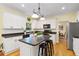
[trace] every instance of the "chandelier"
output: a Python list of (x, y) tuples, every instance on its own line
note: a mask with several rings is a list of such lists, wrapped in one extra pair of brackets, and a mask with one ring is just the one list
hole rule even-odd
[(33, 18), (40, 19), (41, 20), (45, 20), (44, 16), (41, 14), (40, 9), (41, 11), (40, 4), (41, 3), (38, 3), (38, 7), (37, 12), (34, 8), (33, 11), (32, 19)]

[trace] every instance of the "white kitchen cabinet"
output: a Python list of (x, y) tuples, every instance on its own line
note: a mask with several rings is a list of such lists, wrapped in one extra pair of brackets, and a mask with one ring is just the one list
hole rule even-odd
[(30, 49), (32, 47), (24, 43), (20, 42), (19, 41), (20, 51), (20, 56), (30, 56)]
[(20, 56), (38, 56), (38, 53), (39, 45), (35, 46), (30, 45), (22, 42), (19, 42), (20, 50)]
[(52, 19), (48, 19), (44, 20), (32, 20), (32, 29), (36, 29), (34, 28), (39, 29), (43, 29), (43, 24), (51, 24), (51, 29), (56, 29), (57, 25), (57, 21)]
[(3, 41), (3, 47), (5, 54), (10, 52), (14, 50), (15, 50), (16, 46), (15, 45), (15, 39), (11, 38), (4, 38)]
[(51, 19), (47, 19), (49, 20), (46, 20), (46, 24), (51, 24), (51, 29), (56, 29), (57, 25), (57, 22), (55, 18), (55, 20)]
[(79, 57), (79, 38), (73, 38), (73, 49), (77, 57), (78, 55)]
[(3, 28), (24, 28), (25, 30), (26, 25), (26, 21), (25, 17), (17, 15), (11, 13), (5, 12), (3, 15)]
[(3, 38), (3, 49), (6, 55), (7, 54), (8, 54), (14, 51), (19, 48), (18, 41), (20, 39), (22, 39), (22, 36), (17, 36), (17, 37), (5, 38)]

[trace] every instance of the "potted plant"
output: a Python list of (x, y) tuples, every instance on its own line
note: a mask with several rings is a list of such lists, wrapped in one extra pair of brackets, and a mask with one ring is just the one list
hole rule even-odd
[(27, 19), (30, 23), (31, 20), (31, 17), (27, 17)]

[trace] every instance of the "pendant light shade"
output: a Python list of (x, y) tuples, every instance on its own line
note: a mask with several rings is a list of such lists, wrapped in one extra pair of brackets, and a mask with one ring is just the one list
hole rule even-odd
[(45, 18), (43, 17), (41, 17), (40, 20), (45, 20)]
[(32, 16), (32, 18), (39, 18), (39, 15), (38, 15), (34, 13)]

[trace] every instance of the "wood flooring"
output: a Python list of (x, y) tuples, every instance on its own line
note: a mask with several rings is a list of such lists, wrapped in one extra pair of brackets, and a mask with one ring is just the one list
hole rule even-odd
[(66, 39), (60, 39), (60, 42), (55, 45), (54, 46), (54, 53), (55, 51), (54, 56), (75, 56), (74, 52), (72, 50), (68, 50), (67, 48), (67, 44)]

